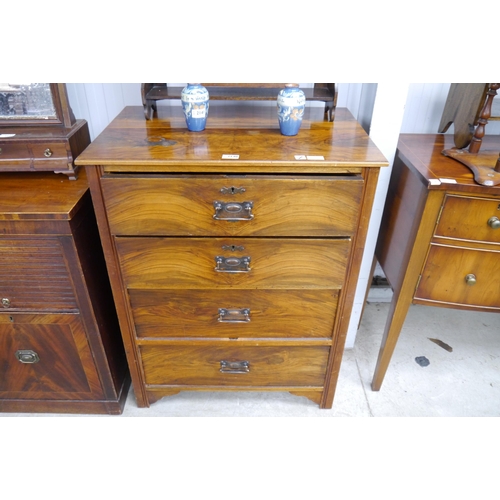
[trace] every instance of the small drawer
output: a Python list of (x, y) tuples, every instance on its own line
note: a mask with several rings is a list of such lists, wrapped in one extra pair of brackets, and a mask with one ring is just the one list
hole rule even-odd
[(500, 197), (495, 199), (467, 197), (451, 195), (446, 196), (446, 197), (440, 220), (436, 229), (435, 235), (439, 237), (485, 242), (500, 243)]
[(31, 154), (26, 144), (25, 143), (7, 142), (0, 142), (0, 167), (4, 166), (4, 164), (14, 164), (18, 166), (24, 166), (27, 168), (29, 168), (31, 164)]
[(245, 386), (293, 386), (308, 387), (323, 386), (325, 377), (330, 346), (218, 346), (209, 345), (172, 345), (140, 346), (146, 385)]
[(198, 288), (202, 289), (225, 288), (325, 288), (340, 289), (344, 281), (347, 258), (350, 247), (350, 240), (246, 238), (238, 239), (206, 238), (141, 238), (115, 238), (116, 245), (125, 285), (129, 288), (143, 289), (174, 288)]
[(289, 338), (318, 337), (331, 338), (333, 330), (337, 306), (338, 290), (230, 290), (226, 289), (206, 290), (129, 290), (129, 294), (137, 337), (202, 337), (225, 338), (248, 338), (285, 337)]
[(59, 242), (55, 239), (20, 239), (0, 239), (0, 312), (48, 310), (57, 311), (76, 311), (78, 307), (69, 274)]
[(30, 145), (33, 155), (35, 169), (38, 168), (45, 168), (53, 164), (67, 163), (69, 161), (65, 143), (34, 143)]
[(101, 182), (111, 231), (113, 235), (218, 236), (292, 236), (331, 237), (352, 235), (357, 227), (359, 207), (363, 188), (363, 179), (359, 176), (278, 177), (268, 176), (202, 176), (196, 175), (181, 177), (164, 176), (148, 177), (120, 175), (102, 178)]
[(441, 303), (468, 306), (477, 306), (488, 308), (500, 309), (500, 251), (488, 251), (438, 245), (433, 244), (430, 249), (418, 288), (415, 294), (415, 299)]

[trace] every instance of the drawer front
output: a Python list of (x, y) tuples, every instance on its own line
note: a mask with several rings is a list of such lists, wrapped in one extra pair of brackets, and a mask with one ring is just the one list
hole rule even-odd
[(500, 243), (500, 198), (495, 199), (475, 198), (447, 195), (439, 223), (436, 230), (436, 236), (467, 240)]
[(137, 337), (186, 337), (245, 338), (286, 337), (290, 338), (309, 337), (322, 337), (327, 338), (332, 336), (338, 298), (338, 290), (231, 290), (226, 289), (206, 290), (183, 290), (129, 290), (129, 294)]
[(31, 164), (31, 154), (26, 144), (25, 143), (5, 142), (0, 142), (0, 167), (4, 166), (8, 166), (10, 164), (14, 164), (18, 166), (24, 166), (27, 168), (29, 168)]
[(486, 251), (437, 245), (431, 245), (430, 250), (415, 297), (420, 299), (459, 305), (478, 306), (493, 308), (500, 308), (500, 251)]
[(34, 168), (42, 170), (54, 166), (60, 166), (61, 164), (67, 164), (69, 161), (65, 143), (35, 143), (31, 145), (34, 162)]
[(77, 304), (70, 278), (58, 240), (52, 239), (0, 239), (0, 311), (33, 310), (51, 310), (58, 311), (65, 310), (72, 311), (77, 310)]
[(178, 346), (174, 345), (146, 346), (142, 345), (141, 352), (146, 385), (198, 385), (233, 386), (323, 386), (330, 346), (212, 346), (208, 345)]
[(114, 235), (156, 235), (223, 236), (227, 235), (250, 236), (351, 236), (357, 226), (358, 212), (364, 181), (358, 176), (325, 177), (309, 178), (265, 177), (198, 176), (194, 175), (189, 177), (121, 177), (105, 178), (101, 180), (111, 231)]
[(350, 244), (350, 240), (280, 239), (267, 239), (177, 238), (116, 238), (115, 242), (126, 287), (139, 289), (164, 288), (321, 288), (341, 288), (344, 279), (347, 259)]
[(0, 399), (62, 399), (66, 400), (91, 399), (101, 399), (103, 395), (98, 376), (87, 340), (85, 331), (78, 315), (72, 314), (33, 315), (23, 314), (0, 314), (0, 364), (1, 368), (0, 385)]

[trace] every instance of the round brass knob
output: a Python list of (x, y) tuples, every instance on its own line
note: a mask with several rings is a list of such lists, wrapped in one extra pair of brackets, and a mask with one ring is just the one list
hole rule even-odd
[(472, 286), (476, 284), (477, 280), (475, 275), (473, 274), (467, 274), (465, 278), (466, 284), (470, 286)]
[(2, 306), (7, 308), (8, 307), (10, 306), (10, 300), (7, 298), (2, 298), (1, 300)]
[(47, 157), (51, 157), (53, 153), (50, 148), (47, 148), (44, 152), (44, 156)]
[(494, 216), (488, 220), (488, 225), (493, 229), (499, 229), (500, 227), (500, 220), (498, 217)]

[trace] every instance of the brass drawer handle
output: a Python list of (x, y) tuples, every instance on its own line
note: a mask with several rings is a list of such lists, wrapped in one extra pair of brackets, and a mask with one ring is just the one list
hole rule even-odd
[(470, 286), (472, 286), (476, 284), (477, 282), (476, 276), (473, 274), (467, 274), (465, 277), (466, 284)]
[(2, 306), (6, 308), (10, 307), (11, 304), (10, 299), (6, 298), (2, 298), (1, 300)]
[(33, 364), (39, 362), (40, 359), (38, 355), (35, 351), (31, 350), (18, 350), (15, 354), (16, 358), (22, 363), (27, 364)]
[(242, 309), (231, 309), (219, 308), (218, 313), (219, 311), (219, 316), (218, 321), (225, 323), (245, 323), (250, 322), (250, 309), (246, 308)]
[(252, 269), (249, 266), (251, 258), (249, 256), (245, 256), (240, 258), (236, 257), (230, 257), (216, 256), (215, 258), (216, 264), (215, 271), (219, 272), (232, 273), (243, 273), (248, 272)]
[(213, 205), (215, 209), (215, 213), (212, 217), (216, 220), (231, 221), (243, 221), (252, 220), (255, 216), (252, 214), (253, 202), (247, 201), (241, 203), (235, 202), (229, 202), (227, 203), (219, 201), (214, 201)]
[(49, 148), (48, 148), (43, 152), (44, 156), (48, 158), (52, 156), (53, 153), (51, 149)]
[(224, 373), (232, 373), (234, 374), (247, 373), (250, 371), (249, 362), (247, 361), (230, 361), (220, 360), (220, 371)]
[(488, 220), (488, 225), (493, 229), (499, 229), (500, 227), (500, 220), (498, 217), (494, 216)]

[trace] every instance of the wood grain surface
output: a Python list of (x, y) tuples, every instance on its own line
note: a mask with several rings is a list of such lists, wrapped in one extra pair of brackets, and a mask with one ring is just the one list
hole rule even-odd
[[(139, 337), (178, 337), (255, 338), (267, 337), (288, 338), (323, 337), (328, 338), (332, 336), (337, 306), (338, 291), (329, 289), (299, 290), (247, 290), (243, 289), (183, 290), (138, 290), (130, 289), (129, 294), (136, 332)], [(219, 321), (219, 308), (234, 309), (248, 309), (250, 322), (228, 323)]]
[[(125, 284), (129, 288), (189, 288), (208, 289), (232, 287), (237, 288), (325, 288), (338, 289), (342, 287), (350, 244), (349, 240), (304, 239), (214, 238), (134, 238), (122, 237), (115, 240)], [(216, 256), (233, 257), (250, 257), (250, 271), (238, 273), (216, 272)], [(232, 252), (222, 249), (231, 245), (244, 247), (243, 251)]]
[[(159, 235), (222, 236), (226, 235), (243, 236), (349, 236), (354, 233), (363, 184), (361, 176), (299, 177), (281, 176), (212, 176), (194, 175), (190, 177), (165, 176), (161, 177), (130, 176), (110, 176), (101, 180), (111, 230), (114, 235)], [(251, 213), (254, 219), (239, 221), (215, 220), (214, 201), (241, 204), (248, 201), (254, 204)], [(243, 213), (234, 213), (232, 217), (247, 216)], [(231, 213), (222, 215), (230, 218)], [(238, 191), (232, 194), (230, 189)]]

